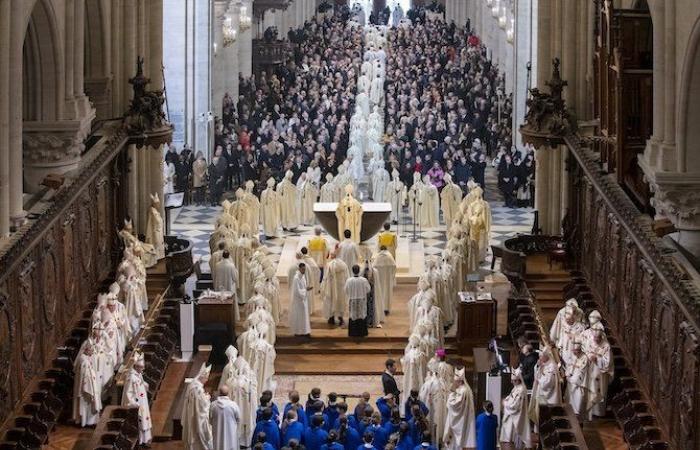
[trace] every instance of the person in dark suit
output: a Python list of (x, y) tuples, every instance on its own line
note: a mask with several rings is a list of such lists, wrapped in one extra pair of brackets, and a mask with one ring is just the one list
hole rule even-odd
[(395, 360), (391, 359), (387, 359), (385, 363), (385, 370), (382, 376), (382, 384), (385, 395), (389, 394), (393, 394), (396, 399), (397, 404), (399, 404), (399, 398), (400, 392), (397, 385), (394, 375), (396, 372), (396, 364)]
[(531, 390), (534, 380), (534, 373), (536, 365), (539, 359), (539, 355), (534, 351), (533, 346), (529, 344), (525, 344), (522, 348), (519, 357), (520, 367), (523, 380), (527, 388)]

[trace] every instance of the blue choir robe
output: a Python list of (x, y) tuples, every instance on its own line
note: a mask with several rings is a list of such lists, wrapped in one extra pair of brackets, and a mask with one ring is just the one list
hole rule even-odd
[(355, 421), (357, 422), (357, 430), (361, 437), (362, 436), (363, 436), (367, 428), (371, 423), (371, 420), (370, 420), (366, 422), (364, 420)]
[[(279, 410), (275, 403), (270, 403), (270, 407), (272, 411), (272, 417), (273, 421), (279, 424), (280, 420), (279, 419)], [(263, 419), (262, 415), (265, 408), (265, 407), (260, 406), (256, 411), (256, 423), (262, 421)]]
[(335, 422), (339, 416), (339, 412), (337, 408), (337, 404), (332, 404), (334, 405), (329, 405), (325, 408), (323, 412), (326, 417), (327, 415), (327, 420), (324, 427), (328, 432), (332, 429)]
[(263, 444), (263, 450), (276, 450), (270, 443), (266, 442), (264, 443)]
[(322, 445), (320, 450), (344, 450), (344, 448), (341, 443), (336, 442), (331, 443), (333, 444), (324, 444)]
[(362, 441), (359, 434), (356, 429), (355, 429), (350, 426), (346, 430), (345, 441), (341, 442), (345, 450), (355, 450), (359, 446)]
[(266, 436), (266, 442), (270, 444), (276, 450), (280, 450), (280, 438), (279, 429), (276, 423), (272, 420), (265, 421), (261, 421), (257, 423), (254, 431), (253, 438), (251, 446), (254, 446), (257, 440), (257, 437), (260, 432), (264, 432)]
[(421, 401), (417, 399), (413, 402), (410, 398), (406, 402), (405, 407), (404, 416), (406, 420), (410, 420), (413, 416), (411, 411), (414, 404), (418, 404), (424, 416), (428, 416), (429, 410), (425, 404)]
[[(359, 431), (358, 427), (359, 429), (358, 423), (354, 416), (350, 415), (346, 415), (346, 416), (348, 420), (348, 426), (354, 429), (355, 430)], [(337, 431), (340, 427), (340, 417), (339, 417), (334, 421), (333, 425), (331, 429), (336, 429)]]
[(384, 398), (381, 398), (376, 401), (377, 408), (381, 414), (383, 424), (387, 422), (391, 419), (391, 407), (389, 406)]
[(380, 449), (384, 449), (388, 439), (388, 435), (384, 429), (384, 427), (380, 425), (371, 424), (365, 427), (365, 432), (372, 432), (374, 436), (374, 440), (373, 442), (374, 446)]
[(400, 422), (398, 423), (394, 423), (390, 421), (387, 421), (383, 426), (384, 431), (387, 438), (392, 434), (398, 432), (400, 427)]
[(423, 437), (422, 435), (422, 431), (416, 422), (414, 418), (411, 418), (408, 422), (410, 429), (411, 436), (413, 440), (414, 443), (419, 443), (421, 442)]
[(328, 434), (323, 428), (319, 427), (314, 428), (312, 427), (306, 429), (304, 436), (304, 444), (307, 450), (321, 450), (321, 447), (326, 444), (327, 440)]
[(319, 415), (321, 416), (323, 420), (323, 424), (322, 428), (327, 431), (330, 431), (331, 428), (329, 428), (329, 421), (330, 423), (328, 416), (325, 414), (315, 413), (308, 417), (308, 426), (306, 427), (311, 427), (313, 423), (314, 416)]
[(298, 420), (287, 425), (282, 432), (282, 446), (288, 446), (291, 439), (295, 439), (301, 444), (303, 444), (305, 429), (306, 427)]
[(414, 450), (415, 445), (413, 440), (410, 435), (410, 433), (408, 433), (399, 438), (399, 439), (396, 445), (396, 450)]
[[(298, 404), (296, 409), (297, 415), (297, 420), (302, 423), (307, 428), (310, 424), (308, 421), (308, 417), (302, 405)], [(288, 411), (293, 407), (292, 403), (288, 402), (284, 407), (283, 418), (287, 419), (285, 418)]]
[(497, 438), (498, 418), (493, 414), (487, 414), (484, 412), (478, 415), (475, 421), (477, 450), (496, 450), (497, 446)]

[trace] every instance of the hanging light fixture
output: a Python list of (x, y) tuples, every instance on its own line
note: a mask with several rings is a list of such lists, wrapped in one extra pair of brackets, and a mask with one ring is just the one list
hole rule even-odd
[(510, 18), (509, 25), (506, 31), (506, 38), (508, 43), (512, 44), (514, 41), (514, 18)]
[(223, 42), (223, 46), (227, 47), (231, 45), (236, 42), (237, 36), (237, 31), (233, 25), (233, 20), (231, 16), (227, 15), (224, 20), (222, 26)]
[(493, 0), (486, 0), (486, 3), (487, 7), (491, 8), (493, 3)]
[(491, 12), (493, 18), (497, 18), (500, 12), (500, 9), (499, 0), (494, 0)]
[(505, 4), (503, 4), (500, 9), (499, 13), (499, 17), (498, 22), (499, 20), (499, 26), (502, 30), (506, 30), (507, 20), (507, 15), (506, 8)]
[(252, 18), (248, 15), (246, 6), (241, 6), (240, 9), (240, 15), (239, 26), (241, 31), (244, 31), (250, 29), (252, 25)]

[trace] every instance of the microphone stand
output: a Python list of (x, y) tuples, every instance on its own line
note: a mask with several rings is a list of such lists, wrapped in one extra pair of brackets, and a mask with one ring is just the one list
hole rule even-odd
[(413, 202), (413, 236), (411, 240), (411, 242), (417, 242), (416, 227), (416, 218), (417, 214), (416, 201), (417, 191), (414, 195)]
[[(421, 237), (422, 240), (422, 222), (419, 222), (419, 234)], [(418, 205), (422, 210), (422, 202), (419, 202)], [(422, 214), (422, 211), (421, 212)]]

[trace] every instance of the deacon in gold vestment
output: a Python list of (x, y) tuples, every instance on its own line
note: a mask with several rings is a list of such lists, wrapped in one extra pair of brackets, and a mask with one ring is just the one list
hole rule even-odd
[(361, 240), (362, 206), (353, 196), (353, 186), (348, 184), (345, 188), (346, 195), (339, 203), (336, 210), (336, 214), (338, 226), (338, 235), (340, 239), (343, 235), (345, 230), (350, 230), (351, 234), (351, 238), (354, 242), (359, 244)]
[(396, 259), (397, 238), (396, 233), (390, 231), (390, 223), (384, 223), (384, 230), (378, 236), (377, 245), (380, 250), (384, 246), (391, 254), (394, 259)]
[(323, 276), (323, 270), (325, 266), (325, 262), (328, 256), (328, 245), (326, 239), (321, 235), (322, 231), (321, 227), (317, 226), (314, 229), (315, 236), (310, 239), (308, 243), (308, 249), (311, 256), (315, 261), (321, 272), (321, 279)]

